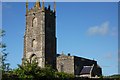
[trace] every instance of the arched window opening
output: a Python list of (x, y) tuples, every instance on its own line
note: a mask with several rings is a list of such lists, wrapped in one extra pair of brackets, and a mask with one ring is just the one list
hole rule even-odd
[(33, 53), (30, 57), (30, 63), (35, 62), (39, 62), (37, 60), (37, 56), (34, 54)]
[(38, 25), (37, 21), (38, 22), (37, 19), (38, 18), (33, 18), (32, 23), (32, 27), (37, 27), (37, 23)]
[(32, 42), (31, 47), (36, 48), (37, 43), (35, 39), (33, 39)]

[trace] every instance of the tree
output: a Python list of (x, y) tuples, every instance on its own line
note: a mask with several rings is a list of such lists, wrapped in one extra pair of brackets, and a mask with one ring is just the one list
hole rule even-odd
[(74, 78), (74, 75), (73, 74), (69, 74), (64, 72), (56, 72), (56, 77), (57, 77), (63, 80), (69, 79), (72, 78), (70, 79)]
[(13, 74), (15, 74), (20, 78), (32, 78), (30, 79), (37, 77), (38, 76), (38, 72), (40, 69), (37, 64), (37, 62), (33, 61), (32, 60), (32, 64), (29, 60), (25, 60), (23, 63), (23, 65), (18, 65), (18, 68), (13, 71)]
[(5, 31), (1, 29), (0, 30), (0, 41), (1, 39), (0, 46), (0, 71), (1, 69), (3, 74), (6, 72), (4, 71), (9, 71), (9, 68), (10, 64), (8, 63), (6, 63), (6, 59), (8, 54), (6, 51), (6, 47), (5, 43), (3, 43), (2, 39), (5, 34)]
[(32, 60), (32, 62), (28, 61), (30, 60), (25, 60), (22, 65), (18, 65), (18, 68), (13, 71), (13, 74), (15, 74), (20, 78), (28, 78), (32, 79), (35, 78), (35, 79), (39, 78), (37, 79), (42, 78), (55, 78), (55, 75), (54, 77), (55, 74), (55, 70), (51, 68), (53, 67), (47, 66), (45, 67), (47, 68), (41, 68), (38, 66), (38, 62), (35, 61), (37, 60)]
[(32, 62), (28, 61), (30, 60), (25, 60), (22, 65), (18, 65), (18, 68), (14, 70), (12, 74), (18, 76), (18, 78), (23, 79), (28, 78), (33, 80), (34, 79), (41, 79), (42, 78), (52, 80), (56, 78), (65, 79), (72, 78), (75, 77), (71, 74), (69, 74), (62, 72), (58, 72), (52, 68), (52, 67), (48, 65), (44, 68), (42, 68), (38, 66), (38, 62), (35, 61), (37, 60), (32, 60)]

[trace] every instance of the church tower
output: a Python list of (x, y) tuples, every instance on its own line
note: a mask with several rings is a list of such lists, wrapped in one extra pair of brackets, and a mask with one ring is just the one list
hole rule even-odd
[(23, 62), (25, 59), (29, 59), (30, 61), (34, 59), (35, 58), (37, 58), (38, 63), (38, 67), (39, 66), (43, 68), (46, 66), (44, 65), (51, 65), (54, 69), (56, 66), (56, 17), (55, 12), (56, 14), (55, 2), (54, 5), (54, 10), (52, 10), (50, 9), (50, 5), (47, 7), (49, 8), (45, 7), (44, 6), (44, 0), (42, 3), (42, 7), (39, 0), (37, 0), (33, 8), (29, 9), (28, 8), (28, 2), (26, 2), (26, 26), (24, 38), (24, 49)]

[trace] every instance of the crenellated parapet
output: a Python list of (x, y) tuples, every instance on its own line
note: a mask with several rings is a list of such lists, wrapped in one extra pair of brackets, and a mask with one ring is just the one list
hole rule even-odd
[(46, 12), (47, 13), (54, 14), (55, 16), (56, 10), (56, 3), (54, 1), (54, 6), (53, 11), (50, 6), (49, 4), (48, 7), (45, 7), (44, 4), (44, 0), (42, 2), (42, 7), (39, 0), (37, 0), (34, 6), (35, 7), (33, 7), (29, 9), (28, 8), (28, 0), (26, 2), (26, 16), (30, 14), (41, 12)]

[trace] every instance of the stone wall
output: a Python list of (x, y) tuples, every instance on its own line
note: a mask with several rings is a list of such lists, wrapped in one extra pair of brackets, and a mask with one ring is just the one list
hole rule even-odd
[(80, 76), (80, 73), (83, 68), (83, 66), (92, 66), (94, 63), (94, 69), (92, 73), (93, 76), (97, 75), (100, 76), (102, 75), (102, 71), (100, 67), (97, 65), (97, 61), (84, 58), (75, 56), (69, 56), (62, 54), (58, 56), (57, 59), (57, 70), (60, 72), (64, 72), (73, 74), (77, 76)]
[(60, 72), (64, 72), (72, 74), (74, 74), (74, 57), (72, 56), (60, 55), (62, 56), (58, 56), (57, 59), (57, 70)]
[(56, 24), (55, 13), (49, 8), (44, 8), (44, 11), (42, 8), (38, 8), (34, 7), (29, 10), (28, 11), (26, 15), (26, 28), (24, 38), (24, 51), (23, 60), (26, 59), (30, 59), (30, 57), (34, 54), (36, 56), (37, 56), (39, 66), (41, 67), (45, 67), (45, 65), (50, 65), (54, 67), (55, 69), (56, 63)]

